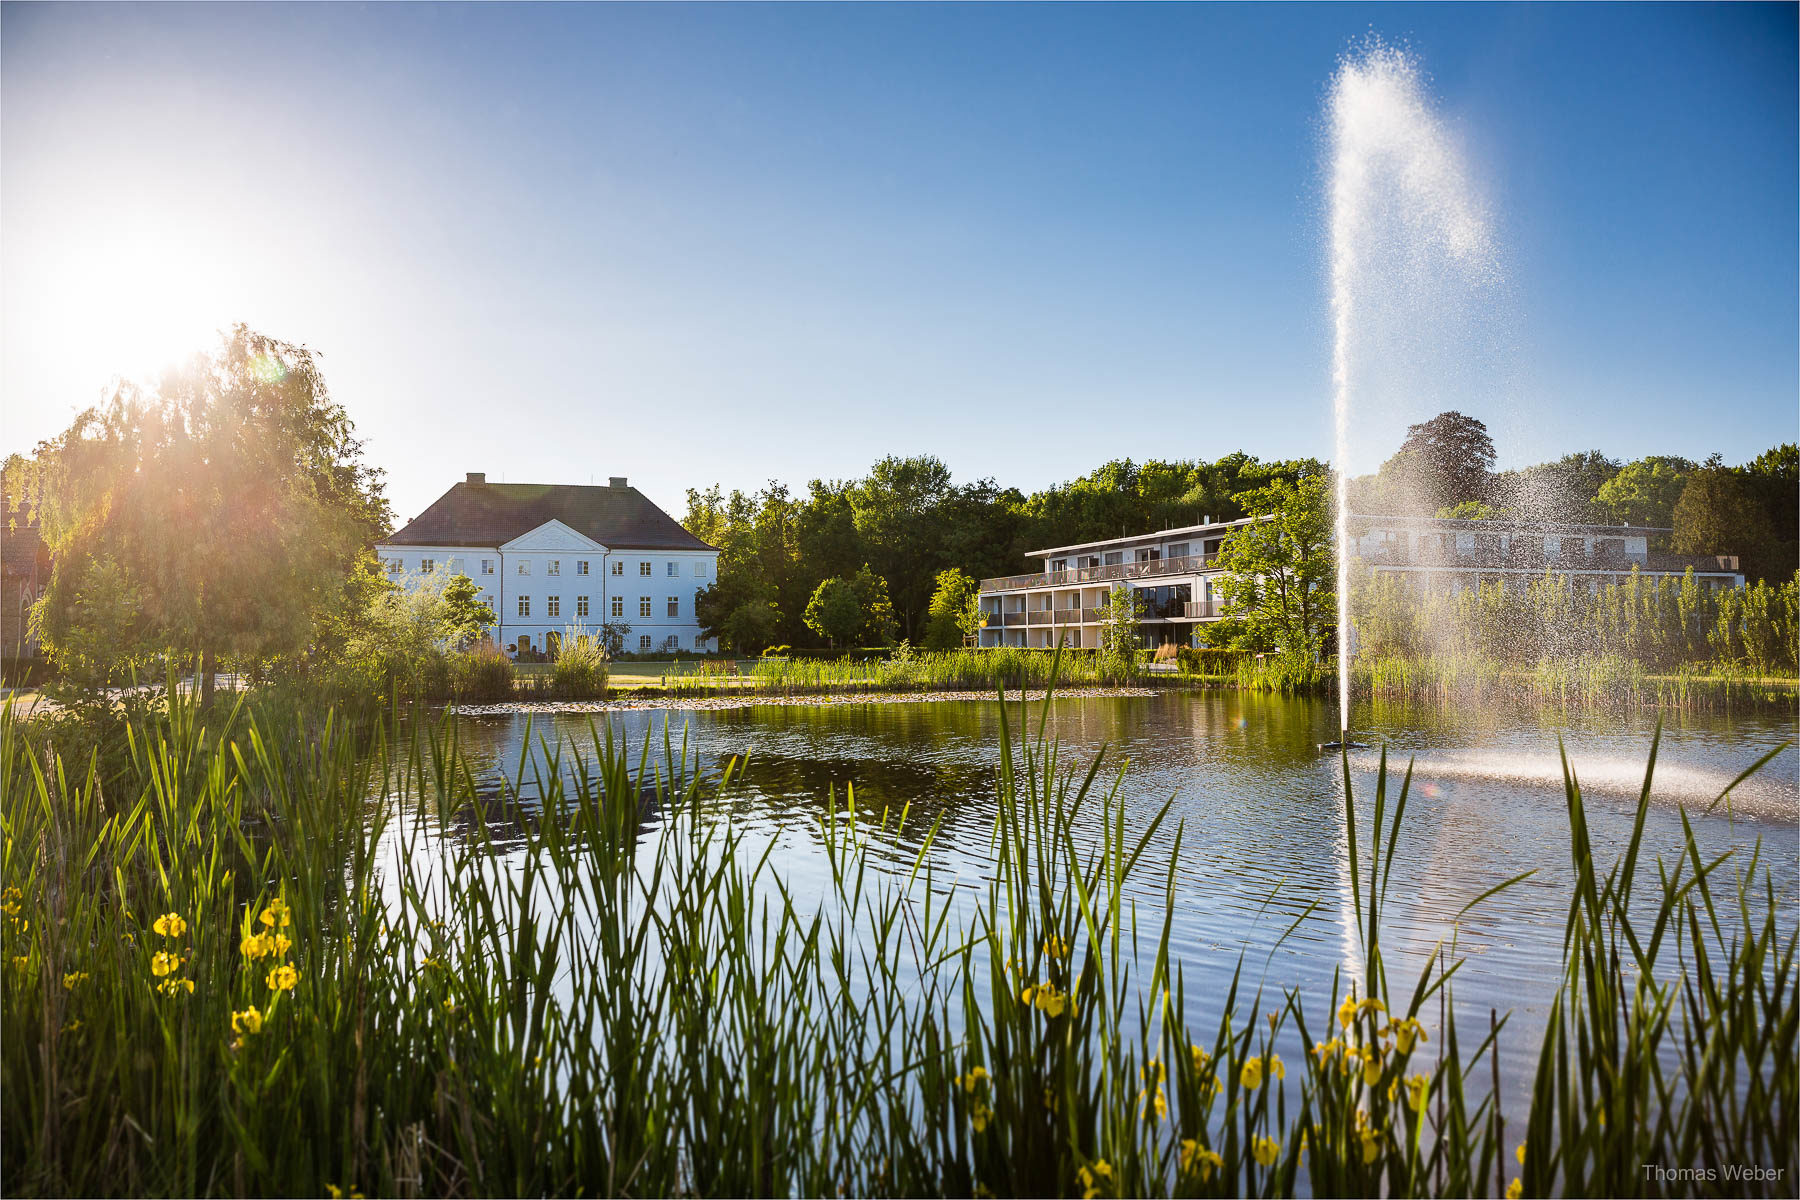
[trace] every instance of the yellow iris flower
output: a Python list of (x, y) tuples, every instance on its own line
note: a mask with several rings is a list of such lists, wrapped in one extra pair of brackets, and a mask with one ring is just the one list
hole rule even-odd
[(267, 978), (267, 986), (275, 990), (290, 990), (297, 984), (297, 971), (291, 964), (282, 964), (269, 971)]
[(255, 1034), (261, 1031), (263, 1024), (263, 1017), (259, 1010), (253, 1007), (240, 1012), (234, 1011), (231, 1017), (233, 1032)]
[(1265, 1167), (1273, 1166), (1279, 1154), (1280, 1144), (1275, 1138), (1258, 1136), (1252, 1140), (1252, 1151), (1255, 1161)]
[(175, 913), (171, 912), (157, 918), (153, 924), (153, 928), (156, 933), (165, 937), (178, 938), (186, 932), (187, 924), (184, 919)]
[(151, 960), (151, 969), (153, 974), (160, 977), (169, 975), (180, 967), (184, 960), (178, 956), (165, 951), (158, 951)]

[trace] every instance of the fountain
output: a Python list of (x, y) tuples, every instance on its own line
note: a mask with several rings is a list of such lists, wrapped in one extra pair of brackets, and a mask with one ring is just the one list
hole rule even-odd
[(1349, 539), (1349, 481), (1352, 398), (1398, 400), (1408, 373), (1423, 368), (1433, 386), (1469, 367), (1454, 326), (1458, 315), (1497, 274), (1490, 230), (1451, 136), (1429, 105), (1416, 60), (1405, 52), (1374, 40), (1341, 61), (1327, 101), (1329, 277), (1333, 335), (1332, 380), (1335, 424), (1336, 524), (1340, 739), (1320, 749), (1348, 749), (1353, 630), (1350, 618)]

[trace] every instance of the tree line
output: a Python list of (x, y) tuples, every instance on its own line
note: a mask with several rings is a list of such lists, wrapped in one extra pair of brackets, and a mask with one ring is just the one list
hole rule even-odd
[[(27, 513), (50, 550), (50, 579), (31, 616), (46, 652), (63, 674), (110, 682), (173, 651), (194, 655), (206, 680), (220, 663), (301, 678), (350, 656), (377, 657), (397, 626), (425, 622), (462, 638), (492, 615), (451, 583), (441, 603), (401, 605), (371, 552), (392, 525), (381, 470), (367, 462), (348, 412), (331, 397), (312, 353), (240, 327), (152, 384), (121, 383), (31, 456), (12, 455), (0, 476), (10, 537)], [(690, 489), (683, 524), (722, 552), (716, 582), (697, 597), (702, 626), (740, 653), (775, 646), (962, 645), (975, 628), (977, 580), (1032, 570), (1028, 551), (1251, 515), (1276, 517), (1226, 544), (1224, 593), (1233, 619), (1207, 630), (1213, 643), (1320, 656), (1333, 623), (1328, 465), (1312, 458), (1271, 462), (1237, 451), (1212, 460), (1114, 460), (1079, 478), (1030, 493), (986, 479), (959, 484), (936, 457), (882, 457), (859, 479), (810, 481), (802, 494), (775, 480), (756, 492)], [(1400, 451), (1375, 474), (1352, 482), (1359, 511), (1624, 522), (1673, 528), (1662, 540), (1678, 551), (1739, 554), (1750, 577), (1784, 581), (1794, 574), (1800, 462), (1790, 442), (1739, 466), (1664, 456), (1622, 463), (1591, 451), (1516, 471), (1495, 472), (1493, 442), (1479, 421), (1451, 412), (1412, 428)]]

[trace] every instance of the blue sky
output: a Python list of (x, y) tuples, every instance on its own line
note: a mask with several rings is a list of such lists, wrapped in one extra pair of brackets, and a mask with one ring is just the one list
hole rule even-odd
[(1745, 458), (1797, 434), (1797, 10), (1792, 6), (195, 6), (8, 5), (0, 10), (0, 157), (3, 449), (24, 449), (56, 431), (118, 371), (140, 371), (232, 319), (315, 348), (407, 518), (468, 469), (511, 480), (582, 482), (623, 473), (678, 514), (684, 487), (856, 475), (883, 453), (935, 453), (962, 479), (986, 476), (1030, 489), (1083, 473), (1109, 458), (1329, 455), (1331, 430), (1320, 189), (1321, 105), (1337, 57), (1371, 32), (1415, 51), (1496, 215), (1508, 278), (1507, 387), (1388, 417), (1393, 423), (1461, 404), (1493, 425), (1504, 466), (1582, 449)]

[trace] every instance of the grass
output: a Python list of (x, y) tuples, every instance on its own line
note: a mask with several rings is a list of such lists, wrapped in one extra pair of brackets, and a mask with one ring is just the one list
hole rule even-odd
[(1612, 654), (1542, 660), (1533, 667), (1510, 667), (1487, 656), (1446, 654), (1423, 658), (1394, 655), (1358, 658), (1353, 664), (1353, 690), (1360, 696), (1458, 702), (1509, 700), (1538, 704), (1573, 705), (1616, 709), (1643, 706), (1698, 711), (1751, 707), (1794, 708), (1800, 695), (1800, 679), (1761, 676), (1737, 663), (1688, 664), (1668, 673), (1652, 674), (1635, 660)]
[[(1796, 1083), (1794, 936), (1780, 933), (1768, 870), (1687, 850), (1646, 888), (1638, 860), (1650, 773), (1627, 854), (1604, 876), (1593, 867), (1578, 781), (1566, 782), (1577, 884), (1569, 911), (1567, 962), (1523, 1133), (1521, 1171), (1487, 1079), (1504, 1021), (1470, 1033), (1455, 1027), (1450, 956), (1432, 954), (1416, 980), (1390, 983), (1379, 932), (1411, 781), (1380, 772), (1366, 826), (1344, 778), (1361, 958), (1317, 1013), (1299, 993), (1229, 988), (1215, 1028), (1187, 1029), (1185, 984), (1168, 942), (1181, 834), (1165, 860), (1147, 853), (1170, 809), (1132, 826), (1105, 761), (1068, 765), (1021, 706), (1004, 706), (990, 879), (979, 891), (954, 893), (933, 872), (929, 826), (908, 871), (871, 870), (871, 848), (908, 815), (859, 811), (853, 793), (823, 797), (811, 836), (830, 868), (805, 891), (783, 876), (778, 849), (728, 818), (735, 770), (704, 780), (681, 744), (624, 746), (602, 725), (582, 744), (541, 745), (544, 769), (487, 791), (457, 745), (455, 724), (413, 723), (407, 740), (302, 713), (201, 712), (177, 695), (132, 725), (116, 773), (60, 755), (8, 709), (0, 714), (4, 974), (0, 976), (0, 1184), (10, 1194), (635, 1194), (1413, 1195), (1495, 1193), (1515, 1174), (1525, 1194), (1688, 1190), (1626, 1176), (1639, 1162), (1759, 1162), (1789, 1172), (1777, 1181), (1721, 1184), (1730, 1193), (1791, 1191)], [(1144, 923), (1126, 887), (1141, 875), (1161, 882), (1162, 916)], [(1276, 1044), (1296, 1034), (1316, 1051), (1281, 1064)]]

